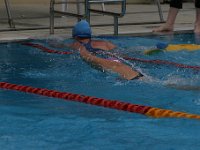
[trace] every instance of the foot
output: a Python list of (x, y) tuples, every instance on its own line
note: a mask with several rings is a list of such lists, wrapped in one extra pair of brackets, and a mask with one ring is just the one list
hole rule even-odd
[(172, 25), (164, 24), (159, 27), (152, 30), (152, 32), (172, 32), (173, 30), (173, 26)]
[(196, 34), (200, 34), (200, 23), (195, 23), (194, 32)]

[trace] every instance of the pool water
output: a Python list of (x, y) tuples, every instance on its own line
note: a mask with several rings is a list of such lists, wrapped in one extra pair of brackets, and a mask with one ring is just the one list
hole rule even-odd
[[(199, 149), (200, 145), (200, 121), (192, 119), (171, 118), (157, 119), (138, 114), (74, 102), (15, 91), (0, 89), (0, 147), (5, 150), (24, 149), (44, 149), (53, 150), (57, 149), (64, 150), (68, 149), (83, 150), (127, 150), (137, 149), (146, 150), (150, 149), (157, 150), (181, 150), (185, 149), (190, 150)], [(52, 47), (51, 42), (63, 42), (68, 43), (72, 41), (71, 39), (50, 39), (44, 39), (30, 40), (27, 42), (37, 43), (47, 47), (61, 51), (73, 51), (73, 54), (66, 55), (47, 53), (33, 47), (23, 45), (19, 42), (5, 43), (0, 44), (1, 55), (0, 56), (0, 82), (6, 82), (73, 93), (126, 102), (176, 111), (179, 111), (196, 114), (200, 114), (200, 92), (197, 90), (186, 90), (174, 88), (166, 85), (172, 84), (179, 86), (200, 86), (200, 71), (186, 68), (181, 68), (169, 65), (163, 65), (134, 61), (127, 62), (142, 72), (145, 76), (145, 80), (135, 80), (127, 81), (120, 78), (117, 74), (109, 72), (98, 70), (92, 67), (80, 58), (79, 54), (68, 48), (56, 48)], [(111, 41), (119, 47), (114, 52), (121, 56), (124, 55), (131, 57), (135, 57), (147, 60), (165, 60), (188, 65), (196, 66), (200, 66), (200, 51), (193, 51), (163, 52), (152, 55), (144, 55), (143, 50), (153, 46), (159, 41), (165, 41), (173, 44), (186, 43), (198, 43), (193, 34), (177, 34), (172, 37), (166, 36), (124, 37), (95, 37), (98, 39)]]

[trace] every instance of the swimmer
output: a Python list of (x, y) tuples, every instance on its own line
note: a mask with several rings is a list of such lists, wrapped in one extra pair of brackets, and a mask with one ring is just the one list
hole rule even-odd
[(118, 74), (123, 78), (128, 80), (137, 79), (143, 76), (141, 73), (135, 70), (129, 66), (125, 64), (120, 60), (110, 53), (106, 53), (106, 52), (115, 48), (116, 48), (116, 46), (110, 42), (101, 40), (94, 40), (90, 37), (92, 37), (92, 32), (89, 23), (85, 20), (81, 20), (81, 21), (77, 23), (74, 27), (72, 33), (72, 37), (76, 40), (69, 46), (75, 50), (79, 50), (81, 56), (85, 61), (90, 63), (104, 70), (106, 70), (114, 72)]
[[(123, 78), (128, 80), (137, 79), (148, 82), (151, 81), (155, 83), (155, 80), (152, 80), (152, 78), (148, 76), (144, 76), (138, 71), (131, 67), (131, 65), (127, 63), (127, 61), (125, 65), (123, 60), (117, 57), (109, 51), (115, 49), (116, 47), (115, 45), (108, 41), (98, 40), (92, 39), (92, 32), (90, 27), (86, 20), (82, 20), (75, 25), (72, 32), (72, 36), (74, 39), (74, 43), (73, 41), (70, 45), (68, 44), (55, 45), (53, 46), (58, 46), (63, 48), (65, 46), (70, 47), (74, 49), (79, 51), (81, 56), (85, 61), (102, 69), (114, 72), (118, 74)], [(181, 90), (198, 90), (198, 88), (196, 87), (184, 85), (185, 86), (180, 86), (173, 84), (167, 84), (163, 86), (165, 86)]]

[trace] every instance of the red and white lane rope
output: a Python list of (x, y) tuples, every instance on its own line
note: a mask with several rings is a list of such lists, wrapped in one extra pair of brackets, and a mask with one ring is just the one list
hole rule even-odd
[(0, 88), (3, 89), (14, 90), (22, 92), (30, 93), (44, 96), (58, 98), (63, 99), (68, 101), (72, 101), (84, 103), (103, 107), (109, 108), (126, 111), (130, 112), (137, 113), (152, 117), (159, 118), (183, 118), (200, 119), (200, 115), (186, 113), (184, 112), (178, 112), (170, 110), (163, 109), (151, 107), (152, 106), (147, 106), (135, 104), (128, 103), (116, 100), (110, 100), (102, 98), (93, 97), (80, 94), (69, 93), (67, 92), (63, 92), (41, 88), (37, 88), (29, 86), (20, 85), (4, 82), (0, 82)]

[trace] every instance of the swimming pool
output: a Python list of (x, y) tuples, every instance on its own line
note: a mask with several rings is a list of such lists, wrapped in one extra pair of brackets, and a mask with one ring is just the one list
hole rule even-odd
[[(0, 147), (4, 149), (78, 149), (84, 150), (105, 149), (117, 149), (121, 150), (128, 149), (157, 149), (167, 150), (198, 149), (200, 145), (200, 121), (195, 119), (173, 118), (164, 118), (157, 119), (136, 113), (132, 113), (80, 103), (73, 102), (10, 90), (0, 89), (0, 111), (1, 115), (0, 120), (1, 124), (0, 129)], [(137, 80), (128, 81), (120, 79), (115, 73), (104, 72), (95, 69), (82, 60), (76, 52), (72, 54), (66, 55), (44, 52), (37, 48), (25, 45), (19, 42), (1, 43), (0, 46), (1, 51), (0, 60), (0, 73), (1, 82), (5, 82), (66, 92), (82, 94), (97, 97), (113, 100), (118, 100), (130, 103), (196, 114), (200, 114), (200, 94), (198, 90), (186, 90), (174, 88), (166, 85), (170, 84), (200, 86), (200, 71), (188, 68), (181, 68), (176, 66), (163, 64), (156, 64), (143, 61), (128, 61), (136, 68), (141, 71), (146, 77), (145, 81)], [(178, 34), (173, 37), (165, 36), (129, 37), (96, 37), (99, 39), (106, 39), (116, 44), (119, 48), (115, 52), (134, 58), (139, 58), (143, 60), (164, 60), (188, 65), (189, 66), (200, 66), (200, 51), (195, 51), (163, 52), (152, 55), (144, 55), (143, 50), (154, 45), (159, 41), (167, 41), (174, 44), (183, 43), (195, 43), (195, 39), (193, 34)], [(48, 44), (57, 39), (38, 39), (23, 42), (36, 43), (60, 51), (73, 51), (66, 48), (61, 49), (52, 47)], [(71, 42), (71, 39), (58, 39), (67, 42)]]

